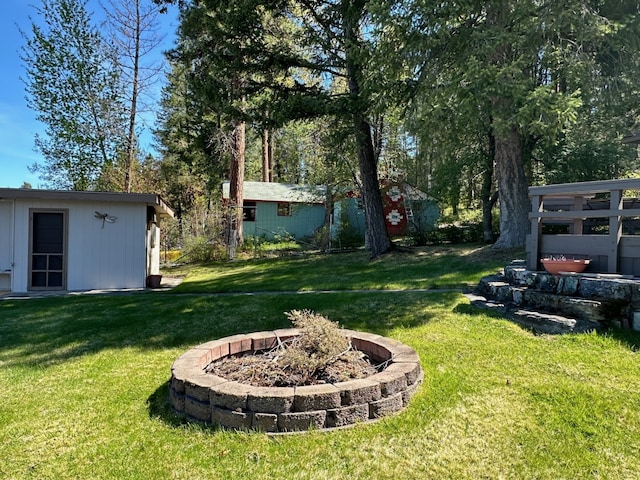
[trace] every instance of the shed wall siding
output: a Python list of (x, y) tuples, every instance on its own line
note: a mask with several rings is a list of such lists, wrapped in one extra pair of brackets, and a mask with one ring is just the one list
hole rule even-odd
[(12, 268), (11, 264), (12, 260), (12, 242), (13, 222), (12, 218), (13, 202), (9, 201), (0, 201), (0, 290), (11, 290), (11, 276), (10, 272)]
[[(50, 201), (32, 200), (16, 200), (15, 219), (16, 223), (15, 246), (14, 290), (20, 292), (27, 291), (28, 286), (29, 244), (29, 209), (68, 209), (68, 237), (67, 290), (73, 290), (121, 288), (141, 288), (145, 286), (146, 272), (146, 253), (145, 249), (146, 221), (146, 208), (144, 204), (125, 203)], [(114, 223), (107, 223), (95, 217), (95, 211), (118, 217)]]

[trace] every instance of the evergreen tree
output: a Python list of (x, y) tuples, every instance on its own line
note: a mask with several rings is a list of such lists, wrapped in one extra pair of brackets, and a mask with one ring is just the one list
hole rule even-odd
[[(231, 2), (216, 0), (197, 0), (186, 5), (183, 12), (184, 51), (180, 52), (181, 61), (191, 63), (193, 77), (202, 92), (234, 122), (243, 119), (264, 125), (268, 122), (277, 127), (292, 121), (329, 115), (349, 119), (355, 140), (367, 225), (368, 242), (373, 258), (389, 250), (392, 246), (387, 233), (377, 175), (377, 166), (370, 125), (371, 103), (367, 90), (369, 44), (364, 26), (367, 18), (366, 0), (348, 0), (300, 2), (285, 2), (270, 0), (235, 0)], [(346, 88), (338, 93), (333, 86), (342, 82)], [(238, 79), (231, 89), (228, 79)]]
[[(495, 247), (510, 247), (524, 244), (529, 225), (527, 187), (533, 181), (545, 179), (546, 171), (536, 172), (534, 167), (546, 154), (545, 171), (557, 160), (558, 144), (574, 145), (578, 135), (568, 135), (582, 122), (588, 125), (596, 112), (621, 118), (611, 102), (625, 97), (609, 94), (614, 89), (626, 96), (627, 107), (637, 111), (633, 97), (632, 78), (637, 78), (638, 49), (632, 47), (638, 40), (637, 2), (609, 2), (573, 0), (558, 2), (539, 0), (520, 2), (497, 0), (486, 2), (443, 2), (425, 10), (421, 1), (383, 2), (379, 2), (379, 22), (384, 25), (381, 36), (384, 40), (383, 52), (397, 51), (398, 55), (388, 54), (387, 71), (396, 72), (392, 79), (404, 80), (412, 99), (428, 106), (427, 110), (443, 111), (442, 105), (451, 102), (457, 107), (451, 110), (453, 122), (437, 116), (441, 126), (431, 123), (436, 128), (457, 130), (461, 142), (466, 142), (468, 128), (475, 129), (478, 138), (487, 139), (475, 143), (489, 155), (477, 155), (478, 162), (487, 162), (482, 158), (492, 158), (500, 205), (500, 235)], [(492, 183), (485, 176), (483, 194), (489, 200), (487, 186)], [(441, 133), (436, 131), (432, 138), (438, 139)]]

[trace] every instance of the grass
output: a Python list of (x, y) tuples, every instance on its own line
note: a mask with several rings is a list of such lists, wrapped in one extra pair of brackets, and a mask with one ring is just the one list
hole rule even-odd
[[(495, 251), (485, 246), (456, 247), (441, 246), (398, 251), (372, 261), (364, 251), (357, 253), (290, 257), (252, 260), (230, 263), (219, 263), (188, 268), (188, 277), (174, 292), (179, 293), (230, 292), (251, 292), (267, 289), (271, 291), (352, 290), (455, 288), (476, 284), (483, 276), (496, 271), (514, 258), (523, 258), (524, 252), (520, 250), (505, 251)], [(167, 274), (184, 274), (187, 270), (184, 266), (167, 270)]]
[[(217, 296), (150, 293), (122, 296), (85, 296), (0, 301), (0, 382), (4, 388), (0, 409), (0, 479), (186, 479), (201, 478), (374, 479), (579, 478), (627, 479), (640, 477), (640, 383), (639, 334), (614, 331), (604, 334), (537, 336), (505, 320), (474, 310), (458, 292), (345, 292), (296, 295)], [(314, 310), (348, 327), (387, 335), (408, 344), (420, 354), (426, 380), (405, 411), (378, 422), (336, 432), (277, 437), (247, 432), (228, 432), (181, 423), (167, 408), (167, 383), (171, 362), (192, 345), (230, 334), (288, 326), (284, 311), (307, 308)], [(374, 261), (390, 278), (389, 283), (407, 289), (416, 279), (406, 274), (407, 264), (394, 257)], [(291, 273), (305, 267), (302, 259), (289, 259)], [(257, 290), (272, 290), (267, 273), (263, 284), (254, 280)], [(458, 260), (466, 254), (452, 252), (451, 266), (467, 264)], [(297, 287), (313, 288), (308, 271)], [(280, 275), (286, 275), (287, 260), (278, 260)], [(200, 267), (200, 285), (208, 285), (205, 274), (206, 267)], [(213, 277), (226, 270), (219, 264), (211, 269)], [(427, 276), (426, 283), (440, 285), (438, 278)], [(346, 254), (344, 263), (359, 262)], [(235, 272), (241, 263), (226, 265)], [(308, 260), (321, 268), (316, 257)]]

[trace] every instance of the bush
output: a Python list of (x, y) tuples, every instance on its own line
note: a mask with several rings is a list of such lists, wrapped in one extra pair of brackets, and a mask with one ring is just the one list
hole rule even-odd
[(483, 243), (483, 227), (482, 223), (472, 222), (474, 223), (452, 224), (444, 225), (435, 230), (428, 232), (428, 238), (430, 243), (451, 243), (455, 244), (474, 243)]
[(221, 260), (227, 258), (227, 252), (225, 246), (221, 243), (209, 240), (203, 237), (192, 237), (185, 246), (183, 258), (190, 263), (206, 263)]
[(183, 254), (182, 250), (176, 250), (178, 249), (174, 250), (162, 251), (161, 256), (163, 263), (172, 263), (176, 262), (179, 258), (181, 258)]
[(285, 232), (281, 235), (275, 235), (271, 240), (264, 236), (250, 236), (245, 238), (241, 248), (242, 252), (256, 256), (263, 257), (281, 253), (286, 254), (295, 251), (301, 251), (302, 247), (291, 234)]
[(320, 369), (334, 361), (342, 354), (349, 350), (350, 345), (349, 341), (340, 331), (338, 324), (320, 315), (308, 310), (294, 310), (286, 313), (295, 328), (300, 329), (300, 333), (281, 355), (279, 362), (282, 367), (287, 369), (292, 377), (298, 378), (300, 383), (305, 383)]

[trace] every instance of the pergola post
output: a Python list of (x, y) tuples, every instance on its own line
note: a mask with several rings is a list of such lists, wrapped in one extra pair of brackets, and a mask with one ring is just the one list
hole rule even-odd
[(608, 272), (618, 272), (618, 258), (620, 241), (622, 236), (622, 224), (620, 212), (624, 207), (623, 202), (622, 190), (612, 190), (610, 198), (610, 211), (618, 211), (618, 215), (610, 216), (609, 220)]
[[(539, 264), (539, 254), (541, 235), (541, 218), (532, 216), (530, 219), (531, 231), (528, 239), (529, 243), (527, 250), (528, 254), (527, 261), (527, 268), (530, 270), (537, 271)], [(544, 209), (543, 197), (539, 195), (531, 195), (531, 212), (542, 212)]]

